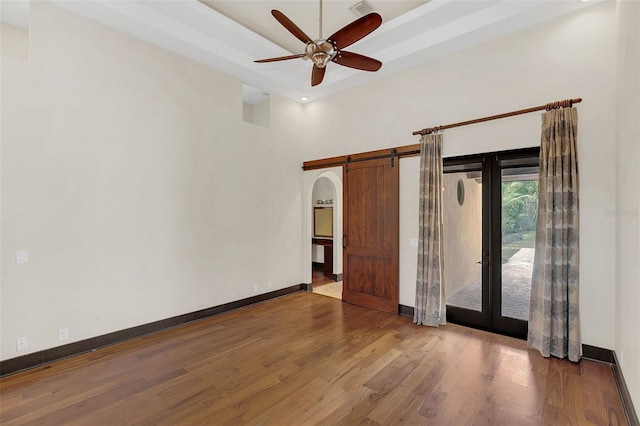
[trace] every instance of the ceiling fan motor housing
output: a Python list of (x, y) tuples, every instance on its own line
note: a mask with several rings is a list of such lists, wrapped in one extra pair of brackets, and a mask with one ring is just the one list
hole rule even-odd
[(333, 44), (326, 40), (322, 39), (318, 39), (312, 43), (308, 43), (305, 48), (305, 52), (307, 57), (312, 60), (315, 65), (319, 68), (324, 68), (336, 55), (338, 53)]

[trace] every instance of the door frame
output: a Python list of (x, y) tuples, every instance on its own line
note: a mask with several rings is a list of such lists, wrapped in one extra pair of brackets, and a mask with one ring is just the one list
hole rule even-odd
[[(468, 171), (476, 171), (481, 170), (483, 182), (482, 193), (482, 312), (447, 305), (447, 321), (471, 327), (519, 338), (526, 339), (528, 328), (528, 322), (501, 316), (502, 292), (502, 205), (501, 201), (502, 181), (501, 171), (505, 169), (538, 165), (539, 147), (528, 148), (452, 157), (443, 159), (443, 170), (447, 168), (454, 168), (450, 173), (457, 171), (466, 171), (465, 166), (473, 165)], [(535, 157), (535, 161), (528, 161)]]
[(313, 229), (313, 190), (315, 183), (319, 178), (324, 177), (328, 178), (332, 183), (335, 191), (333, 209), (334, 207), (334, 238), (333, 261), (333, 274), (340, 280), (342, 279), (343, 265), (343, 251), (341, 242), (342, 228), (343, 201), (342, 166), (337, 167), (304, 171), (303, 174), (303, 184), (304, 190), (302, 200), (303, 228), (302, 245), (301, 249), (302, 257), (302, 277), (310, 292), (312, 281), (312, 251)]

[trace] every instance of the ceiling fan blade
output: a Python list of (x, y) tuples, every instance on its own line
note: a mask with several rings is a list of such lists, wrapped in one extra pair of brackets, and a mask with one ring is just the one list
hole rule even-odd
[(307, 56), (304, 54), (299, 54), (295, 55), (290, 55), (286, 56), (269, 58), (265, 59), (256, 60), (253, 62), (259, 63), (263, 63), (279, 61), (294, 59), (301, 58)]
[(311, 81), (312, 86), (316, 86), (322, 82), (325, 74), (326, 68), (320, 68), (315, 65), (313, 67)]
[(380, 15), (374, 12), (364, 16), (351, 23), (339, 30), (327, 39), (336, 44), (339, 50), (352, 44), (361, 39), (373, 31), (381, 25), (382, 19)]
[(382, 62), (372, 58), (366, 56), (351, 52), (345, 51), (340, 51), (334, 58), (332, 61), (344, 66), (360, 70), (369, 71), (377, 71), (382, 67)]
[(275, 9), (271, 11), (271, 12), (275, 19), (297, 38), (304, 43), (312, 43), (313, 41), (309, 36), (304, 33), (301, 29), (281, 12)]

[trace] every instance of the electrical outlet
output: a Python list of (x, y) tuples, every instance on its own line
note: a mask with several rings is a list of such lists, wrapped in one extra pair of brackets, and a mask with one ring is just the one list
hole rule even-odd
[(27, 337), (21, 337), (16, 340), (16, 347), (17, 351), (22, 351), (26, 350), (28, 346), (28, 342)]
[(267, 283), (267, 289), (271, 290), (272, 288), (272, 283), (271, 281)]
[(256, 293), (258, 293), (259, 289), (259, 285), (258, 284), (254, 284), (253, 288), (253, 292)]
[(67, 328), (62, 328), (60, 329), (59, 330), (59, 340), (61, 341), (69, 339), (69, 329)]
[(28, 252), (26, 251), (17, 251), (16, 254), (16, 264), (27, 264), (28, 262)]

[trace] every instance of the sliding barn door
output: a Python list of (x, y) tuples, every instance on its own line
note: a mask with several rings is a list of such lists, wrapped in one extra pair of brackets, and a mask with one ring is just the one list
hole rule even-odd
[(399, 275), (398, 257), (399, 219), (399, 160), (390, 158), (349, 163), (344, 170), (344, 236), (343, 301), (362, 306), (396, 314), (398, 313)]

